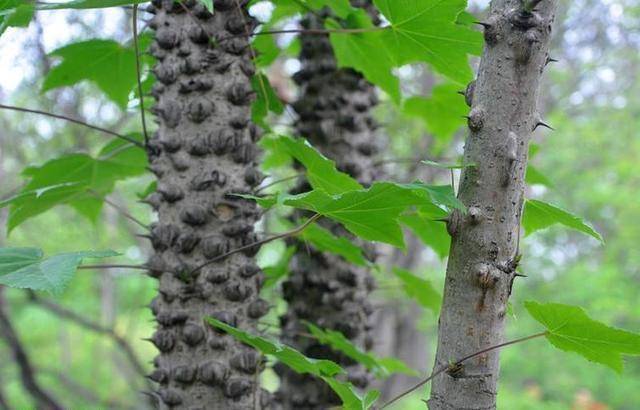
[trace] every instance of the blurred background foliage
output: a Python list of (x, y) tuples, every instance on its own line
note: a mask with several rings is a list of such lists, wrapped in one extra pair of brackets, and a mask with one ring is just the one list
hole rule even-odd
[[(561, 5), (552, 56), (560, 61), (547, 71), (542, 97), (545, 119), (556, 131), (538, 131), (534, 138), (539, 149), (531, 163), (552, 182), (552, 186), (533, 185), (528, 188), (528, 198), (544, 198), (590, 220), (605, 237), (605, 246), (589, 237), (556, 227), (524, 238), (522, 271), (529, 277), (516, 283), (512, 300), (513, 314), (508, 323), (508, 337), (518, 337), (539, 331), (539, 326), (525, 315), (521, 302), (530, 299), (582, 305), (594, 318), (634, 331), (640, 330), (640, 173), (637, 168), (640, 155), (640, 66), (640, 2), (633, 0), (563, 0)], [(4, 289), (4, 298), (14, 324), (35, 365), (40, 381), (71, 409), (140, 408), (144, 383), (114, 340), (60, 318), (30, 300), (24, 291)], [(46, 53), (73, 40), (97, 37), (124, 40), (130, 38), (130, 9), (96, 11), (40, 13), (27, 29), (9, 29), (0, 39), (0, 100), (4, 103), (53, 111), (122, 131), (137, 129), (136, 112), (133, 108), (123, 113), (88, 84), (40, 93), (42, 76), (53, 65)], [(539, 339), (503, 350), (499, 408), (513, 410), (635, 410), (640, 402), (640, 360), (628, 360), (623, 376), (554, 349)], [(145, 306), (155, 293), (155, 281), (135, 272), (121, 270), (89, 271), (79, 271), (69, 287), (55, 302), (123, 335), (148, 369), (155, 350), (142, 339), (153, 332), (152, 316)], [(107, 205), (99, 224), (92, 224), (67, 207), (59, 207), (26, 222), (8, 236), (0, 235), (1, 246), (37, 246), (50, 253), (79, 249), (116, 249), (132, 262), (142, 261), (149, 249), (135, 226)], [(5, 111), (0, 116), (0, 198), (6, 198), (23, 184), (19, 171), (29, 164), (39, 164), (59, 154), (78, 151), (95, 152), (105, 143), (101, 136), (81, 128), (45, 118)], [(461, 153), (464, 131), (460, 129), (450, 140), (432, 139), (421, 120), (405, 116), (384, 98), (378, 114), (390, 139), (385, 156), (389, 170), (397, 180), (410, 180), (427, 172), (412, 161), (419, 152), (421, 158), (455, 158)], [(391, 274), (379, 271), (380, 286), (375, 296), (382, 307), (392, 302), (402, 322), (419, 313), (420, 351), (401, 351), (401, 357), (423, 372), (431, 368), (437, 318), (432, 312), (416, 310)], [(0, 389), (16, 409), (31, 409), (30, 399), (23, 391), (17, 369), (6, 346), (0, 340)], [(414, 273), (432, 281), (440, 290), (445, 266), (433, 250), (410, 246)], [(142, 221), (151, 222), (147, 207), (130, 200), (150, 182), (148, 177), (121, 183), (110, 198)], [(287, 78), (297, 68), (296, 59), (285, 54), (270, 68), (269, 77), (282, 98), (291, 99), (296, 90)], [(411, 66), (400, 70), (404, 93), (428, 95), (437, 79), (421, 67)], [(260, 255), (264, 265), (273, 265), (285, 248), (278, 244), (266, 247)], [(398, 409), (422, 409), (425, 390), (394, 407)], [(432, 171), (428, 177), (448, 184), (448, 171)], [(471, 3), (470, 10), (477, 15), (484, 13), (486, 2)], [(271, 290), (271, 300), (282, 309), (277, 290)], [(276, 384), (272, 373), (265, 372), (266, 385)], [(264, 320), (277, 323), (277, 308)], [(389, 252), (389, 262), (403, 257)], [(286, 112), (279, 121), (291, 121)]]

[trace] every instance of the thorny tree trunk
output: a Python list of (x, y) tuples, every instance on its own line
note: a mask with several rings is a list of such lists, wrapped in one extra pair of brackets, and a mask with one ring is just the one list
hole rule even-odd
[[(377, 126), (371, 111), (377, 100), (374, 87), (358, 73), (349, 69), (338, 69), (328, 35), (301, 35), (302, 47), (300, 57), (302, 68), (294, 77), (301, 89), (301, 96), (293, 106), (299, 116), (296, 126), (298, 134), (306, 138), (325, 155), (336, 162), (337, 168), (351, 175), (365, 185), (371, 184), (375, 174), (374, 156), (379, 150), (376, 139)], [(350, 381), (357, 387), (366, 388), (371, 378), (362, 366), (312, 339), (299, 335), (309, 332), (304, 321), (341, 332), (357, 346), (369, 350), (372, 346), (370, 316), (373, 310), (367, 298), (375, 283), (368, 269), (355, 266), (335, 255), (322, 253), (304, 244), (300, 244), (292, 260), (290, 277), (283, 285), (284, 298), (289, 304), (287, 313), (281, 318), (282, 340), (311, 357), (333, 360), (347, 369)], [(339, 398), (320, 380), (311, 376), (298, 374), (282, 366), (277, 367), (281, 382), (278, 399), (286, 409), (324, 409), (340, 404)], [(304, 29), (324, 28), (322, 16), (309, 14), (301, 22)], [(327, 221), (321, 221), (324, 227), (341, 236), (349, 235), (340, 225)], [(300, 186), (298, 190), (305, 190), (309, 187)]]
[[(547, 53), (557, 0), (530, 0), (528, 6), (537, 5), (532, 13), (527, 11), (521, 0), (493, 0), (485, 28), (486, 47), (482, 57), (468, 121), (470, 132), (465, 148), (465, 162), (476, 165), (463, 171), (458, 197), (468, 208), (468, 215), (452, 214), (448, 223), (452, 243), (447, 271), (443, 306), (440, 318), (436, 368), (476, 351), (501, 343), (503, 339), (505, 312), (515, 276), (527, 157), (530, 136), (540, 121), (537, 106), (540, 79), (548, 57)], [(430, 410), (457, 409), (495, 409), (499, 366), (499, 351), (492, 351), (466, 363), (462, 369), (452, 369), (434, 378), (429, 403)]]
[(253, 94), (250, 82), (254, 69), (247, 33), (253, 30), (254, 20), (247, 15), (246, 0), (215, 0), (215, 14), (209, 13), (201, 1), (154, 0), (151, 10), (155, 15), (150, 25), (155, 31), (155, 39), (150, 51), (159, 60), (153, 71), (158, 81), (153, 90), (157, 103), (153, 109), (159, 119), (159, 131), (150, 142), (149, 155), (151, 169), (158, 177), (157, 193), (148, 200), (158, 210), (158, 223), (152, 227), (151, 237), (155, 253), (150, 260), (151, 275), (159, 278), (159, 294), (150, 304), (159, 326), (152, 339), (159, 351), (151, 378), (159, 383), (158, 394), (164, 407), (187, 409), (238, 409), (265, 408), (267, 396), (255, 383), (263, 361), (258, 353), (227, 335), (214, 331), (202, 322), (205, 317), (210, 316), (254, 334), (257, 320), (267, 312), (268, 304), (258, 296), (263, 279), (254, 259), (257, 248), (234, 254), (194, 272), (198, 266), (231, 250), (257, 241), (253, 226), (259, 217), (254, 203), (239, 198), (233, 194), (248, 193), (262, 181), (256, 166), (256, 143), (259, 133), (250, 120), (250, 106)]

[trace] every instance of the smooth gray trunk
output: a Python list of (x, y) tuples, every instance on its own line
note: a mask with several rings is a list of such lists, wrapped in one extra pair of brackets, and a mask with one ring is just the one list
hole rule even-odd
[(151, 10), (155, 15), (150, 25), (155, 31), (155, 39), (150, 52), (159, 60), (153, 71), (157, 80), (152, 93), (158, 102), (153, 109), (159, 119), (159, 129), (150, 142), (149, 153), (150, 167), (158, 179), (158, 190), (148, 200), (158, 210), (158, 222), (152, 226), (151, 238), (155, 253), (149, 261), (151, 275), (159, 279), (159, 294), (150, 304), (159, 326), (151, 340), (159, 350), (151, 378), (158, 383), (161, 408), (242, 410), (267, 407), (266, 396), (257, 384), (262, 358), (256, 351), (205, 325), (203, 319), (209, 315), (251, 333), (256, 333), (256, 321), (267, 312), (268, 303), (258, 297), (263, 277), (253, 258), (258, 249), (234, 254), (193, 273), (196, 267), (231, 250), (257, 241), (253, 226), (259, 217), (254, 203), (239, 198), (233, 194), (249, 192), (262, 181), (256, 162), (258, 131), (251, 122), (252, 79), (254, 68), (247, 33), (251, 32), (255, 23), (247, 14), (245, 0), (214, 0), (215, 14), (208, 13), (201, 1), (155, 0)]
[[(349, 69), (338, 69), (328, 35), (304, 35), (300, 36), (302, 47), (300, 57), (302, 68), (294, 77), (301, 90), (300, 98), (292, 105), (299, 116), (296, 126), (298, 135), (306, 138), (325, 155), (336, 162), (337, 168), (349, 174), (365, 185), (369, 184), (378, 176), (374, 158), (380, 149), (376, 131), (378, 127), (372, 116), (372, 109), (377, 103), (375, 88), (358, 73)], [(355, 386), (365, 389), (372, 378), (363, 367), (347, 357), (303, 335), (309, 332), (304, 321), (341, 332), (359, 348), (369, 350), (374, 342), (370, 336), (372, 307), (368, 299), (374, 284), (371, 274), (367, 268), (355, 266), (336, 255), (322, 253), (303, 243), (298, 243), (298, 251), (292, 259), (290, 276), (283, 285), (283, 295), (289, 306), (285, 315), (281, 317), (282, 340), (311, 357), (333, 360), (347, 369), (349, 379)], [(322, 380), (306, 375), (300, 375), (285, 367), (278, 365), (277, 370), (281, 378), (278, 399), (285, 409), (326, 409), (340, 404), (340, 400)], [(323, 28), (323, 19), (316, 15), (307, 15), (302, 22), (303, 29)], [(340, 225), (327, 221), (321, 221), (321, 225), (337, 235), (352, 238)], [(370, 6), (370, 2), (353, 2), (357, 6)], [(297, 188), (301, 191), (309, 188), (304, 184)]]
[[(444, 298), (439, 324), (439, 334), (435, 368), (448, 364), (466, 355), (502, 342), (506, 309), (515, 276), (529, 139), (539, 120), (537, 104), (541, 76), (547, 61), (547, 54), (557, 0), (529, 1), (538, 5), (529, 13), (520, 0), (494, 0), (491, 4), (485, 27), (486, 46), (480, 65), (468, 121), (470, 132), (466, 142), (464, 154), (465, 163), (476, 164), (463, 170), (458, 197), (469, 209), (468, 215), (452, 214), (448, 226), (453, 239), (447, 268)], [(433, 380), (429, 405), (430, 410), (468, 409), (473, 410), (495, 409), (499, 371), (499, 351), (492, 351), (466, 362), (462, 368), (442, 373)]]

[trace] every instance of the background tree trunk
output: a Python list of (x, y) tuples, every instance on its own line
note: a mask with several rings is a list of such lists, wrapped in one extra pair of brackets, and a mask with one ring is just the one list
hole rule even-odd
[[(436, 367), (443, 366), (468, 354), (502, 342), (505, 315), (518, 261), (518, 246), (529, 138), (540, 120), (536, 109), (541, 75), (547, 61), (551, 30), (557, 1), (493, 0), (485, 25), (486, 48), (482, 57), (468, 121), (470, 133), (465, 144), (464, 162), (476, 165), (463, 170), (458, 197), (468, 208), (468, 214), (463, 216), (456, 212), (451, 215), (447, 227), (453, 238), (447, 270), (443, 305), (440, 318)], [(493, 351), (469, 361), (463, 368), (443, 373), (434, 379), (429, 404), (431, 410), (454, 409), (494, 409), (496, 405), (497, 384), (499, 373), (499, 352)]]
[(152, 93), (157, 100), (154, 110), (159, 119), (159, 131), (150, 142), (149, 155), (151, 169), (158, 178), (158, 191), (148, 201), (158, 209), (159, 220), (152, 228), (151, 238), (155, 253), (149, 261), (151, 275), (159, 278), (159, 294), (150, 304), (159, 326), (151, 341), (160, 349), (151, 378), (160, 384), (159, 395), (163, 404), (173, 408), (196, 409), (251, 409), (265, 396), (256, 383), (263, 360), (258, 353), (227, 335), (214, 331), (202, 322), (208, 315), (251, 333), (256, 333), (256, 320), (267, 312), (268, 303), (258, 297), (263, 277), (253, 258), (258, 248), (234, 254), (194, 272), (198, 266), (231, 250), (257, 241), (253, 226), (259, 217), (254, 202), (241, 199), (232, 194), (249, 193), (263, 179), (256, 167), (256, 141), (260, 134), (251, 122), (252, 78), (254, 70), (247, 34), (253, 30), (254, 19), (249, 18), (244, 0), (216, 0), (213, 16), (200, 1), (174, 2), (174, 0), (153, 1), (155, 15), (151, 23), (156, 35), (150, 51), (159, 61), (154, 70), (157, 81)]
[[(298, 135), (306, 138), (326, 156), (335, 161), (338, 169), (349, 174), (365, 185), (370, 185), (378, 176), (374, 158), (380, 149), (376, 130), (378, 126), (372, 115), (372, 109), (377, 103), (376, 89), (354, 70), (338, 68), (328, 35), (302, 34), (300, 38), (302, 46), (300, 57), (303, 68), (293, 76), (301, 89), (300, 98), (292, 105), (299, 116), (296, 126)], [(311, 357), (333, 360), (347, 369), (350, 381), (357, 387), (366, 388), (370, 381), (370, 376), (364, 367), (312, 339), (300, 335), (308, 332), (304, 320), (322, 327), (340, 331), (358, 347), (369, 350), (374, 342), (370, 336), (372, 307), (368, 299), (375, 282), (368, 269), (353, 265), (336, 255), (322, 253), (305, 244), (299, 244), (297, 253), (292, 257), (290, 277), (283, 284), (284, 299), (289, 303), (288, 312), (281, 318), (282, 340)], [(307, 375), (300, 375), (283, 366), (277, 366), (282, 383), (277, 397), (285, 409), (323, 409), (341, 404), (340, 400), (323, 381)], [(323, 15), (309, 14), (301, 21), (302, 29), (323, 29)], [(339, 224), (321, 220), (321, 225), (335, 234), (352, 238)], [(305, 183), (296, 189), (301, 192), (309, 188)], [(374, 254), (374, 250), (370, 246), (367, 253)], [(356, 6), (367, 6), (356, 2)]]

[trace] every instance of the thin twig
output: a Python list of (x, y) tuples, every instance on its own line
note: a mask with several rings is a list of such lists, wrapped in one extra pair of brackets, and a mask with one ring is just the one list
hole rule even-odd
[(28, 356), (20, 340), (17, 335), (9, 318), (2, 305), (0, 305), (0, 333), (7, 343), (13, 354), (16, 364), (20, 370), (21, 380), (26, 391), (33, 397), (37, 404), (37, 409), (56, 410), (63, 410), (64, 408), (46, 391), (42, 388), (36, 379), (34, 369)]
[(266, 244), (276, 240), (295, 236), (301, 233), (309, 226), (323, 216), (319, 214), (315, 214), (301, 225), (289, 231), (266, 238), (229, 251), (205, 262), (193, 269), (189, 274), (189, 276), (193, 275), (194, 273), (207, 266), (225, 258), (236, 253)]
[(5, 109), (28, 113), (38, 114), (62, 120), (84, 126), (127, 141), (141, 148), (144, 148), (144, 145), (132, 138), (115, 132), (104, 128), (87, 123), (83, 121), (62, 115), (51, 113), (44, 111), (2, 104), (0, 104), (0, 109)]
[(133, 41), (135, 52), (136, 70), (137, 88), (138, 86), (140, 112), (144, 138), (145, 146), (148, 146), (148, 141), (149, 141), (146, 123), (145, 111), (144, 106), (144, 98), (142, 90), (141, 76), (140, 57), (140, 52), (138, 42), (137, 17), (138, 6), (136, 3), (133, 7), (132, 16)]
[(128, 269), (147, 270), (150, 268), (146, 265), (138, 265), (118, 264), (106, 264), (102, 265), (82, 265), (77, 267), (77, 269), (108, 269), (119, 268)]
[(380, 408), (380, 410), (386, 408), (395, 402), (408, 395), (424, 385), (440, 374), (452, 368), (456, 368), (466, 361), (475, 357), (494, 350), (511, 345), (548, 335), (546, 331), (535, 334), (513, 340), (489, 347), (468, 355), (460, 359), (453, 363), (440, 366), (440, 367), (432, 372), (431, 375), (414, 386), (398, 395), (385, 403)]
[(244, 36), (250, 37), (257, 36), (266, 35), (289, 34), (323, 35), (330, 34), (351, 34), (366, 33), (385, 30), (389, 27), (371, 27), (369, 28), (352, 28), (330, 29), (287, 29), (264, 31), (260, 31), (252, 33), (238, 34), (232, 35), (218, 39), (217, 42), (221, 42)]
[(149, 231), (149, 226), (145, 224), (133, 216), (127, 211), (123, 208), (117, 204), (105, 197), (101, 197), (102, 200), (109, 205), (119, 212), (126, 218), (144, 228)]
[(287, 177), (286, 177), (273, 181), (268, 184), (261, 187), (257, 188), (255, 192), (256, 194), (268, 188), (278, 184), (281, 183), (304, 176), (304, 175), (305, 174), (302, 173), (294, 175)]

